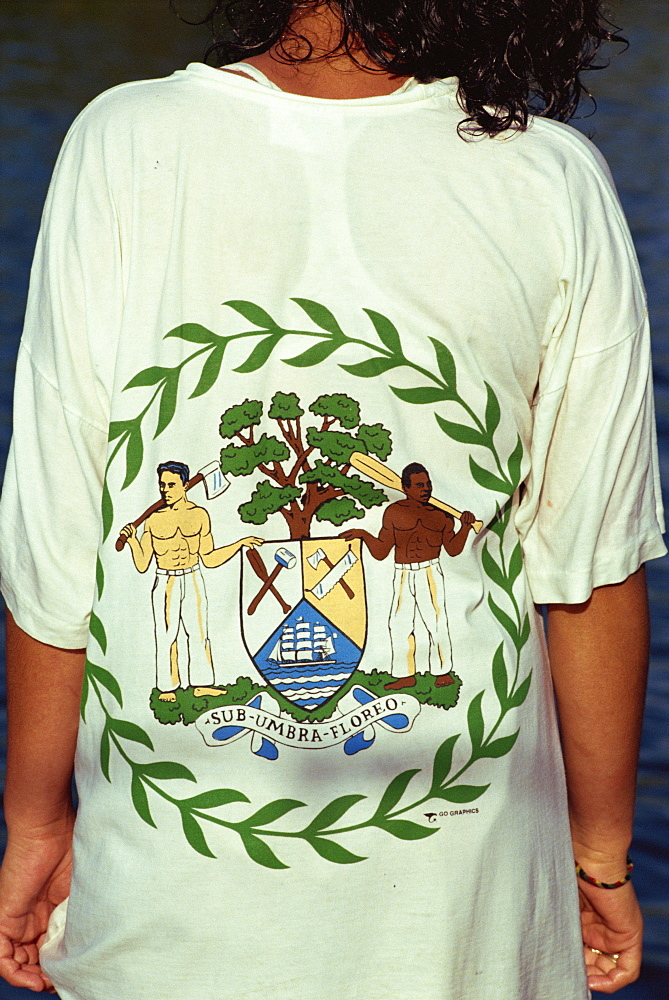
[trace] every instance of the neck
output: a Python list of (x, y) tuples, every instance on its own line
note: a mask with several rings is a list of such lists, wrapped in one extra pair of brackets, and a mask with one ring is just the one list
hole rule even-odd
[[(342, 29), (341, 14), (327, 3), (314, 8), (295, 12), (289, 26), (289, 30), (282, 40), (265, 53), (245, 60), (254, 65), (282, 90), (306, 96), (334, 99), (347, 99), (380, 96), (391, 93), (402, 86), (409, 77), (389, 74), (376, 65), (362, 48), (353, 48), (355, 60), (339, 47)], [(307, 61), (296, 63), (287, 60), (308, 57)]]

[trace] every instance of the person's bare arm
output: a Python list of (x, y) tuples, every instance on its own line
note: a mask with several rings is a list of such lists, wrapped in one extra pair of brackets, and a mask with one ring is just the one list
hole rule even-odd
[(457, 533), (455, 532), (454, 519), (449, 515), (446, 516), (446, 524), (443, 531), (442, 538), (442, 543), (445, 550), (450, 556), (458, 556), (462, 551), (473, 524), (475, 520), (475, 516), (469, 511), (463, 511), (460, 517), (460, 527)]
[(200, 553), (200, 557), (203, 565), (208, 568), (215, 568), (226, 563), (243, 547), (254, 549), (263, 544), (263, 539), (256, 536), (250, 536), (243, 538), (224, 546), (217, 548), (213, 548), (213, 542), (211, 534), (208, 537), (211, 547), (205, 552), (201, 546)]
[(40, 643), (22, 631), (7, 613), (7, 677), (8, 733), (7, 770), (4, 804), (8, 831), (8, 844), (0, 874), (0, 974), (12, 984), (38, 991), (51, 990), (51, 983), (39, 967), (38, 952), (52, 910), (68, 895), (71, 871), (71, 849), (74, 814), (71, 785), (78, 724), (85, 651), (61, 649)]
[[(643, 568), (622, 583), (595, 589), (590, 599), (582, 605), (549, 605), (548, 610), (548, 645), (559, 716), (566, 771), (574, 855), (583, 869), (597, 880), (610, 883), (623, 879), (626, 873), (626, 857), (631, 842), (638, 758), (648, 662), (649, 626), (645, 574)], [(641, 956), (642, 918), (631, 882), (613, 891), (592, 886), (578, 879), (582, 927), (589, 987), (610, 994), (638, 978)], [(620, 955), (616, 964), (605, 955)]]
[(338, 536), (350, 541), (357, 538), (364, 542), (373, 558), (377, 560), (382, 560), (386, 558), (395, 544), (395, 534), (391, 508), (387, 508), (384, 514), (381, 530), (378, 537), (373, 535), (364, 529), (347, 529)]
[(153, 538), (149, 524), (147, 524), (143, 532), (141, 540), (137, 538), (137, 530), (134, 524), (130, 523), (122, 528), (120, 534), (126, 538), (136, 569), (141, 573), (145, 573), (154, 555)]

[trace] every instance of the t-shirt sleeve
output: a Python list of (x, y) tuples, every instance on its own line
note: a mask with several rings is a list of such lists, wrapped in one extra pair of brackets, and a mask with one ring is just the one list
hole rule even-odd
[(104, 142), (94, 116), (85, 111), (70, 131), (57, 162), (45, 208), (33, 263), (24, 331), (16, 370), (13, 432), (0, 507), (0, 561), (3, 595), (19, 626), (39, 641), (65, 648), (85, 646), (94, 596), (96, 557), (100, 534), (100, 513), (109, 420), (109, 370), (113, 364), (122, 296), (118, 227), (105, 170)]
[(534, 402), (530, 471), (516, 519), (532, 596), (536, 603), (581, 603), (589, 598), (592, 588), (623, 581), (646, 561), (666, 553), (655, 431), (649, 333), (644, 291), (631, 238), (608, 172), (596, 153), (578, 139), (565, 166), (565, 212), (569, 213), (569, 235), (565, 239), (565, 271), (561, 285), (562, 307), (543, 364)]

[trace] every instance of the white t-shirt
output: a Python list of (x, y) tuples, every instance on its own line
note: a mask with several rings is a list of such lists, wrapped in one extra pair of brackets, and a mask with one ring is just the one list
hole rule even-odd
[[(606, 166), (588, 141), (567, 126), (536, 119), (526, 133), (465, 142), (456, 133), (463, 116), (452, 79), (361, 100), (321, 100), (282, 92), (264, 82), (194, 64), (166, 79), (128, 84), (100, 96), (75, 121), (58, 160), (38, 245), (17, 375), (15, 428), (0, 516), (3, 592), (19, 626), (45, 643), (89, 650), (76, 768), (80, 800), (70, 904), (57, 910), (41, 960), (64, 1000), (251, 1000), (547, 1000), (585, 1000), (585, 985), (563, 774), (538, 602), (578, 602), (662, 552), (645, 302), (634, 251)], [(116, 548), (120, 530), (159, 502), (122, 551)]]

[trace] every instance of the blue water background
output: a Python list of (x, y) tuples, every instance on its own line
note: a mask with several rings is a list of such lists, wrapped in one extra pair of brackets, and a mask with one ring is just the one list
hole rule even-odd
[[(0, 268), (0, 469), (4, 464), (10, 434), (12, 380), (31, 258), (49, 176), (65, 131), (79, 110), (100, 91), (125, 80), (164, 75), (203, 55), (206, 32), (181, 25), (167, 10), (167, 0), (124, 0), (123, 4), (90, 0), (11, 0), (0, 13), (0, 145), (0, 237), (3, 252)], [(663, 481), (669, 485), (669, 287), (666, 276), (669, 246), (667, 109), (669, 105), (669, 69), (665, 45), (669, 32), (669, 6), (665, 0), (631, 0), (613, 4), (614, 18), (623, 26), (632, 46), (626, 54), (614, 58), (609, 69), (588, 78), (599, 107), (593, 116), (574, 123), (596, 141), (610, 163), (632, 230), (647, 288), (654, 333), (655, 379)], [(626, 1000), (665, 1000), (669, 993), (669, 565), (666, 559), (648, 566), (653, 624), (652, 661), (640, 769), (638, 814), (633, 851), (636, 864), (635, 879), (646, 920), (646, 958), (642, 980), (618, 994)], [(0, 980), (0, 1000), (21, 1000), (35, 994), (12, 988)], [(4, 763), (5, 703), (0, 708), (0, 749)]]

